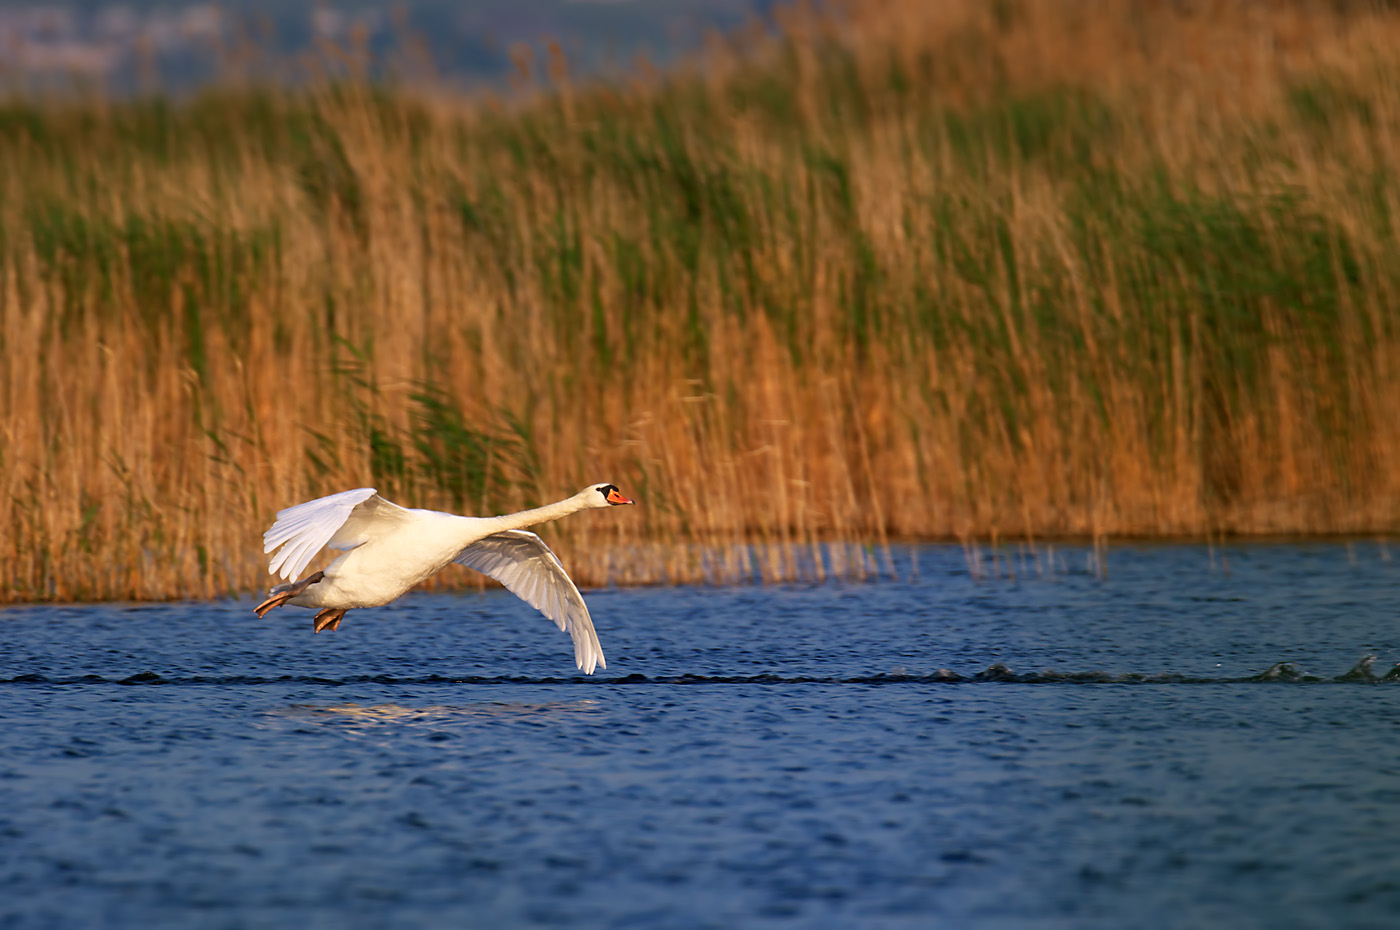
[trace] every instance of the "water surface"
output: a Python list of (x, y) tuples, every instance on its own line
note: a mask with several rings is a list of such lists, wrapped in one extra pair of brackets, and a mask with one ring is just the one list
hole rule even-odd
[(1400, 682), (1385, 678), (1400, 657), (1400, 562), (1378, 545), (1271, 545), (1217, 551), (1173, 546), (1113, 549), (1105, 579), (1079, 549), (1016, 562), (1017, 579), (972, 580), (962, 550), (934, 547), (900, 554), (901, 581), (796, 587), (587, 591), (610, 667), (590, 679), (573, 670), (569, 639), (509, 594), (415, 595), (384, 609), (351, 612), (338, 633), (310, 634), (310, 612), (283, 607), (259, 621), (245, 602), (9, 608), (0, 612), (0, 927), (498, 927), (568, 925), (631, 927), (1390, 927), (1400, 906)]

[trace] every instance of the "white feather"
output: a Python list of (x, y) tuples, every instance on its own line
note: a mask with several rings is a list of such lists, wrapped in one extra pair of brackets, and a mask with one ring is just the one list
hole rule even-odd
[(607, 668), (603, 652), (584, 600), (557, 557), (538, 535), (524, 530), (508, 530), (485, 537), (464, 548), (453, 561), (492, 577), (527, 603), (539, 610), (574, 639), (578, 667), (591, 674), (595, 667)]
[(271, 553), (268, 571), (287, 580), (299, 576), (321, 548), (349, 550), (326, 567), (320, 580), (283, 593), (274, 603), (259, 605), (262, 613), (279, 603), (344, 610), (387, 604), (452, 561), (491, 576), (573, 636), (577, 667), (590, 674), (607, 663), (584, 600), (553, 551), (536, 535), (521, 529), (583, 510), (631, 503), (611, 485), (601, 484), (588, 487), (568, 499), (531, 510), (494, 518), (476, 518), (400, 507), (367, 488), (346, 491), (284, 509), (264, 535), (264, 553)]
[(269, 573), (288, 579), (299, 576), (316, 552), (327, 545), (335, 534), (345, 523), (357, 506), (377, 496), (376, 488), (362, 488), (343, 492), (294, 506), (278, 512), (276, 522), (264, 535), (264, 553), (270, 553), (282, 545), (281, 551), (269, 562)]

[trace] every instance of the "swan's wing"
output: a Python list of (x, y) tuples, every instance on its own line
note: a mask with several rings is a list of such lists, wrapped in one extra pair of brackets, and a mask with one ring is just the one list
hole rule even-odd
[(487, 536), (465, 547), (453, 561), (487, 575), (555, 622), (559, 628), (571, 634), (574, 642), (577, 667), (591, 675), (597, 667), (607, 668), (603, 652), (584, 600), (557, 557), (538, 535), (524, 530), (507, 530)]
[(380, 497), (374, 488), (362, 488), (342, 492), (278, 511), (276, 523), (264, 534), (264, 553), (270, 553), (282, 547), (270, 560), (269, 572), (289, 580), (298, 576), (320, 548), (350, 549), (366, 542), (389, 524), (396, 523), (408, 514), (407, 510)]

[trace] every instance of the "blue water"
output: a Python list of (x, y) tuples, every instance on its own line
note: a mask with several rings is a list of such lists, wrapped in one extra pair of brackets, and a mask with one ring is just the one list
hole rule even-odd
[(312, 636), (309, 612), (285, 607), (257, 620), (250, 600), (204, 604), (19, 607), (0, 611), (0, 927), (911, 927), (1393, 927), (1400, 912), (1400, 681), (1385, 679), (1400, 657), (1400, 562), (1379, 545), (1269, 545), (1217, 550), (1174, 546), (1111, 549), (1104, 578), (1081, 549), (1011, 561), (1016, 577), (974, 580), (960, 548), (926, 548), (900, 554), (901, 581), (804, 587), (588, 591), (610, 667), (591, 679), (574, 672), (569, 639), (506, 593), (411, 596), (388, 608), (352, 612), (337, 632)]

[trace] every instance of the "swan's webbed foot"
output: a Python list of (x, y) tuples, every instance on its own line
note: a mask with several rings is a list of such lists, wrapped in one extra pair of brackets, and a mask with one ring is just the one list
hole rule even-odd
[(258, 617), (262, 618), (266, 613), (303, 592), (310, 585), (321, 581), (324, 577), (324, 573), (319, 571), (298, 582), (275, 586), (270, 590), (268, 598), (253, 609)]
[(325, 608), (316, 615), (313, 621), (313, 629), (316, 634), (327, 629), (335, 632), (349, 608)]

